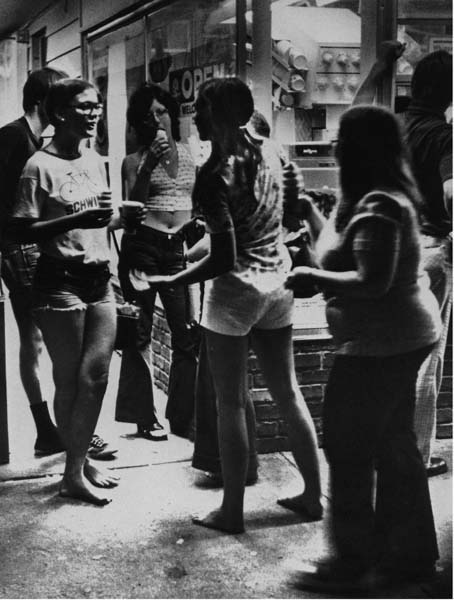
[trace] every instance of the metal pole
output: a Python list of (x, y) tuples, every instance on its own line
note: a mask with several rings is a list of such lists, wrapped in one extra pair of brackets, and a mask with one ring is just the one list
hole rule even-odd
[(253, 92), (256, 109), (262, 113), (270, 124), (272, 121), (272, 108), (271, 104), (272, 86), (272, 44), (271, 13), (270, 0), (252, 0), (252, 74)]
[(4, 464), (9, 462), (9, 446), (8, 429), (7, 406), (6, 370), (5, 351), (5, 317), (4, 308), (5, 300), (0, 282), (0, 464)]
[[(377, 50), (382, 41), (387, 40), (393, 40), (397, 39), (397, 0), (378, 0), (377, 25), (377, 31), (376, 48)], [(384, 79), (382, 84), (377, 88), (377, 102), (394, 109), (395, 85), (395, 73), (396, 65), (394, 64), (392, 73)]]
[(242, 81), (246, 82), (247, 77), (246, 76), (247, 71), (246, 60), (247, 56), (246, 47), (247, 32), (246, 19), (246, 0), (236, 0), (236, 74)]

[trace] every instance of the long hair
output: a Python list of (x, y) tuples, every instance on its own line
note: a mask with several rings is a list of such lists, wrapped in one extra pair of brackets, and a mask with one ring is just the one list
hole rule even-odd
[(157, 85), (149, 83), (144, 83), (138, 89), (134, 91), (130, 98), (126, 116), (129, 124), (135, 131), (139, 144), (143, 145), (149, 143), (148, 135), (145, 125), (151, 105), (155, 100), (164, 106), (168, 111), (171, 123), (171, 130), (172, 136), (175, 141), (180, 141), (179, 112), (179, 105), (176, 99), (167, 91)]
[(341, 118), (336, 153), (340, 171), (341, 199), (336, 218), (336, 230), (342, 230), (350, 219), (356, 205), (367, 193), (375, 190), (401, 193), (410, 199), (418, 210), (421, 204), (420, 195), (410, 168), (399, 123), (390, 111), (382, 107), (361, 104), (346, 111)]
[[(198, 92), (198, 101), (207, 104), (210, 110), (216, 145), (224, 157), (234, 156), (234, 174), (237, 181), (247, 185), (248, 188), (252, 193), (258, 165), (262, 159), (260, 148), (242, 128), (246, 125), (254, 111), (254, 104), (251, 92), (247, 85), (238, 78), (234, 77), (228, 78), (212, 78), (201, 85)], [(211, 160), (219, 159), (212, 154)]]

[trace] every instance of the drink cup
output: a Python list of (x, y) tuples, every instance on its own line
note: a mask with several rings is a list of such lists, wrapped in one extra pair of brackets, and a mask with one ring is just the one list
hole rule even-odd
[(310, 198), (304, 195), (304, 179), (298, 166), (291, 162), (283, 167), (283, 187), (284, 209), (285, 212), (301, 219), (306, 218), (311, 208)]
[(283, 187), (284, 201), (288, 204), (293, 204), (297, 199), (300, 190), (300, 186), (299, 169), (294, 163), (290, 162), (284, 166), (283, 171)]
[(111, 209), (113, 208), (112, 199), (112, 194), (111, 190), (105, 190), (99, 194), (98, 195), (98, 204), (99, 208), (107, 208)]
[(136, 228), (138, 224), (138, 216), (141, 210), (145, 206), (142, 202), (127, 200), (122, 202), (121, 208), (122, 216), (124, 221), (125, 229), (125, 233), (132, 234), (136, 234)]
[[(155, 138), (157, 140), (163, 140), (168, 141), (168, 136), (165, 130), (164, 130), (160, 128), (160, 129), (157, 130)], [(167, 166), (170, 162), (168, 157), (169, 151), (166, 151), (162, 156), (161, 160), (162, 160)]]

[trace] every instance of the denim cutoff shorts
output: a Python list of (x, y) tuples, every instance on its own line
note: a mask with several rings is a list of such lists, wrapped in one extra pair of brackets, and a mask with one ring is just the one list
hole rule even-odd
[(90, 265), (57, 259), (42, 254), (38, 260), (33, 287), (33, 311), (52, 310), (62, 311), (73, 310), (86, 310), (89, 305), (115, 302), (113, 291), (110, 282), (111, 274), (107, 263), (102, 264)]

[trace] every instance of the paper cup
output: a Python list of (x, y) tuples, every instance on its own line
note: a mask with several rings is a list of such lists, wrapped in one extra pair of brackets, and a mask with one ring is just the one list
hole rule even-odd
[(121, 206), (122, 214), (125, 224), (125, 232), (129, 234), (135, 234), (137, 225), (138, 224), (137, 217), (138, 212), (144, 207), (144, 203), (136, 201), (127, 200), (123, 201)]

